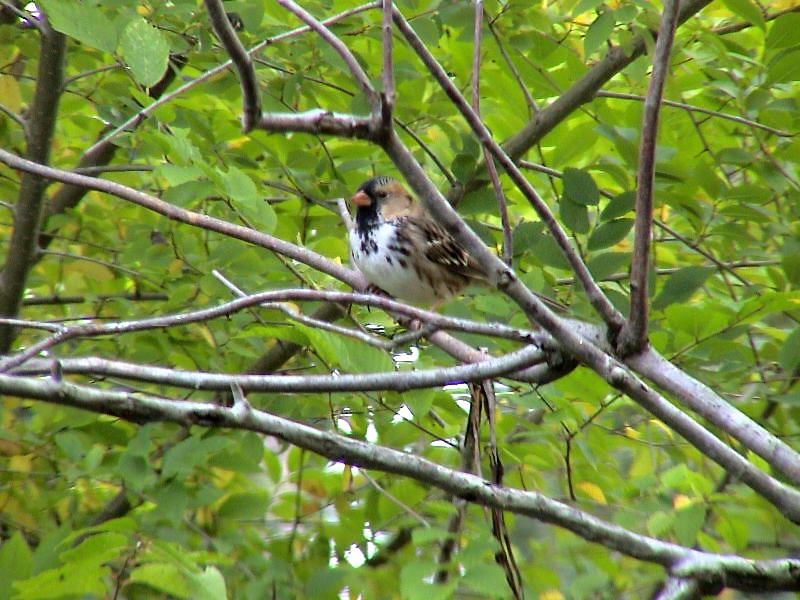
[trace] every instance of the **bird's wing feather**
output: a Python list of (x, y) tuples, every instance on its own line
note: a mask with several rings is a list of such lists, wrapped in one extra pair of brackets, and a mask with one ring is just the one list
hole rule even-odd
[(477, 263), (460, 245), (453, 237), (437, 224), (425, 216), (410, 216), (405, 219), (409, 226), (408, 231), (415, 239), (424, 256), (433, 263), (441, 265), (450, 269), (469, 279), (484, 280), (485, 276)]

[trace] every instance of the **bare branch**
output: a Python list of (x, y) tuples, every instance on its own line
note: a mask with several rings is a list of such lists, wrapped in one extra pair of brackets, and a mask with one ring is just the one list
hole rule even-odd
[(243, 106), (243, 132), (248, 132), (253, 129), (261, 115), (261, 96), (251, 56), (246, 50), (239, 39), (223, 7), (221, 0), (204, 0), (209, 15), (210, 21), (238, 73), (242, 90)]
[(61, 296), (57, 295), (51, 296), (36, 296), (23, 298), (22, 303), (23, 306), (30, 306), (71, 304), (75, 304), (93, 302), (103, 302), (111, 300), (121, 299), (131, 301), (163, 301), (168, 299), (168, 295), (163, 293), (155, 293), (135, 292), (128, 294), (102, 294), (95, 296), (85, 296), (77, 295)]
[[(385, 310), (412, 318), (441, 329), (453, 329), (534, 344), (551, 351), (553, 346), (548, 337), (534, 332), (512, 328), (498, 323), (477, 322), (443, 315), (410, 306), (380, 295), (322, 291), (305, 289), (287, 289), (270, 291), (243, 297), (214, 307), (189, 312), (138, 320), (99, 324), (95, 323), (84, 324), (71, 327), (59, 327), (56, 334), (33, 345), (21, 352), (0, 361), (0, 372), (6, 372), (42, 352), (72, 339), (122, 334), (153, 329), (160, 329), (205, 321), (230, 315), (250, 307), (268, 304), (275, 308), (277, 303), (288, 301), (323, 301), (379, 307)], [(314, 317), (305, 317), (289, 310), (289, 316), (296, 320), (356, 337), (357, 331), (335, 327)], [(17, 321), (33, 328), (38, 322)], [(365, 341), (374, 344), (376, 340), (369, 336)], [(385, 349), (391, 349), (395, 344), (389, 343)]]
[(683, 404), (740, 442), (746, 447), (761, 457), (772, 467), (780, 471), (795, 485), (800, 485), (800, 454), (774, 435), (729, 404), (706, 385), (699, 381), (690, 377), (650, 347), (646, 352), (629, 358), (627, 362), (639, 373), (653, 381), (658, 386), (671, 394)]
[(378, 108), (379, 99), (366, 74), (355, 57), (341, 40), (330, 32), (328, 28), (302, 7), (291, 0), (277, 0), (279, 4), (304, 22), (337, 52), (346, 64), (353, 77), (367, 98), (374, 111)]
[[(506, 201), (494, 162), (486, 147), (482, 147), (484, 158), (498, 204), (498, 211), (501, 221), (503, 233), (503, 245), (502, 254), (503, 260), (507, 265), (512, 266), (512, 245), (511, 232)], [(476, 115), (480, 119), (480, 76), (481, 54), (481, 37), (483, 18), (483, 0), (476, 0), (475, 5), (473, 46), (472, 81), (472, 107)]]
[(653, 598), (653, 600), (700, 600), (703, 594), (698, 581), (694, 580), (674, 577), (669, 577)]
[(5, 105), (0, 102), (0, 111), (7, 116), (13, 121), (17, 123), (22, 130), (24, 134), (26, 139), (29, 137), (30, 133), (28, 128), (28, 124), (25, 118), (15, 112)]
[(372, 139), (372, 120), (367, 118), (335, 113), (320, 109), (316, 109), (300, 113), (264, 113), (255, 127), (268, 131), (283, 132), (295, 131), (318, 135), (323, 134), (362, 139)]
[(360, 289), (365, 285), (361, 276), (357, 273), (302, 247), (254, 230), (180, 208), (132, 188), (113, 182), (77, 174), (45, 166), (19, 157), (0, 148), (0, 161), (16, 169), (47, 178), (108, 193), (163, 215), (173, 220), (219, 233), (263, 247), (299, 261)]
[(701, 552), (635, 533), (538, 493), (496, 486), (482, 478), (447, 468), (415, 455), (329, 432), (324, 432), (302, 424), (251, 408), (244, 410), (188, 401), (176, 401), (140, 394), (96, 389), (67, 382), (0, 375), (0, 392), (115, 416), (138, 423), (160, 421), (174, 422), (188, 426), (222, 427), (247, 430), (273, 436), (334, 461), (406, 477), (474, 503), (528, 516), (571, 531), (582, 538), (635, 558), (661, 565), (672, 571), (675, 577), (724, 582), (728, 587), (749, 590), (771, 591), (800, 589), (800, 560), (784, 559), (756, 561), (733, 556)]
[[(773, 128), (745, 118), (685, 103), (670, 100), (661, 98), (662, 105), (680, 109), (690, 112), (702, 113), (717, 118), (727, 120), (750, 127), (757, 128), (779, 137), (792, 137), (798, 134)], [(595, 93), (595, 97), (604, 97), (616, 99), (629, 100), (644, 102), (647, 97), (638, 95), (600, 90)]]
[[(36, 247), (43, 210), (46, 180), (34, 172), (26, 172), (22, 177), (14, 213), (14, 225), (10, 237), (6, 254), (6, 261), (0, 274), (0, 316), (13, 317), (17, 315), (22, 298), (28, 273), (35, 260)], [(48, 163), (60, 96), (59, 91), (63, 80), (66, 40), (62, 34), (52, 29), (44, 17), (40, 23), (40, 49), (36, 87), (28, 121), (27, 155), (32, 162), (44, 164)], [(15, 335), (15, 329), (3, 324), (0, 328), (0, 354), (9, 351)]]
[(396, 97), (393, 67), (392, 50), (392, 20), (393, 4), (392, 0), (383, 0), (382, 14), (383, 66), (382, 78), (383, 82), (382, 99), (383, 122), (386, 126), (391, 123), (392, 114)]
[[(624, 47), (616, 46), (611, 47), (605, 56), (568, 89), (549, 105), (543, 109), (518, 133), (502, 145), (508, 155), (515, 159), (520, 157), (538, 142), (558, 124), (581, 105), (591, 100), (595, 93), (612, 78), (646, 52), (645, 36), (639, 35)], [(679, 24), (684, 22), (709, 4), (712, 0), (689, 0), (681, 3), (678, 19)]]
[[(126, 121), (109, 132), (88, 149), (86, 153), (96, 152), (99, 148), (121, 133), (135, 126), (148, 117), (159, 107), (199, 85), (212, 79), (217, 75), (229, 69), (233, 64), (233, 60), (229, 60), (181, 86), (169, 94), (163, 96), (158, 100), (143, 108)], [(269, 38), (259, 43), (248, 51), (251, 56), (269, 46), (313, 30), (308, 26), (303, 26)], [(325, 25), (330, 25), (350, 16), (372, 9), (376, 8), (381, 4), (379, 0), (348, 9), (321, 22)]]
[[(499, 357), (472, 364), (413, 371), (326, 375), (238, 375), (209, 373), (198, 371), (180, 371), (160, 367), (92, 357), (58, 359), (63, 373), (80, 374), (96, 376), (109, 376), (194, 390), (228, 391), (233, 383), (247, 391), (281, 393), (321, 392), (325, 393), (390, 390), (401, 391), (442, 386), (455, 381), (474, 381), (501, 376), (540, 362), (545, 358), (545, 354), (536, 346), (527, 346), (521, 349)], [(12, 371), (15, 375), (40, 374), (50, 373), (52, 359), (35, 359)]]
[(644, 106), (637, 181), (634, 230), (634, 244), (631, 269), (630, 285), (631, 295), (629, 316), (619, 334), (617, 349), (622, 357), (643, 351), (648, 344), (648, 275), (653, 214), (653, 194), (659, 114), (666, 77), (669, 71), (669, 62), (678, 16), (679, 0), (665, 0), (655, 51), (652, 73)]

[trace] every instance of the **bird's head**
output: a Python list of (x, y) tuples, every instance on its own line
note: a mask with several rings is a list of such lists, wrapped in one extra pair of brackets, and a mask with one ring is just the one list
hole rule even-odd
[(360, 214), (373, 213), (385, 220), (389, 220), (393, 218), (415, 212), (416, 203), (413, 198), (400, 182), (390, 177), (384, 176), (378, 176), (363, 183), (350, 200), (357, 207)]

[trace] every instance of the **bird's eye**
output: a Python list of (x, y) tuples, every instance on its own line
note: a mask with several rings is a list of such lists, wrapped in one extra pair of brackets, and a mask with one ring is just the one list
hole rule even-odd
[(377, 198), (386, 198), (387, 196), (387, 192), (382, 190), (383, 191), (378, 191), (376, 195), (379, 197)]

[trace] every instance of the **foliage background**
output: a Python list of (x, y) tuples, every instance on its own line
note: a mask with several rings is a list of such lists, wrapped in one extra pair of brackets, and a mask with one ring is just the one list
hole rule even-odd
[[(446, 585), (430, 585), (454, 505), (443, 492), (399, 476), (352, 468), (255, 433), (157, 423), (139, 424), (49, 403), (4, 396), (0, 437), (0, 598), (113, 597), (338, 597), (346, 588), (351, 598), (505, 597), (508, 593), (482, 507), (471, 506), (459, 539), (461, 547)], [(654, 194), (657, 220), (651, 295), (650, 341), (657, 350), (792, 446), (797, 447), (800, 271), (798, 100), (800, 15), (792, 1), (729, 0), (713, 3), (678, 29), (664, 98), (711, 112), (662, 107)], [(702, 550), (767, 560), (797, 553), (798, 529), (775, 508), (587, 368), (540, 388), (505, 380), (496, 425), (508, 486), (539, 491), (634, 531)], [(141, 125), (115, 136), (112, 164), (121, 167), (102, 176), (157, 196), (171, 204), (260, 230), (347, 264), (346, 236), (335, 203), (373, 174), (398, 174), (388, 157), (363, 140), (240, 129), (241, 89), (233, 71), (227, 71), (163, 103)], [(178, 223), (110, 195), (90, 191), (73, 207), (57, 211), (58, 184), (49, 184), (39, 252), (27, 276), (21, 317), (32, 321), (127, 320), (186, 311), (227, 301), (231, 294), (211, 272), (216, 269), (247, 292), (295, 287), (343, 289), (341, 283), (315, 269), (244, 242)], [(146, 90), (162, 79), (170, 52), (186, 60), (168, 91), (227, 60), (196, 1), (155, 2), (49, 0), (41, 3), (54, 27), (67, 35), (63, 82), (49, 152), (51, 165), (72, 170), (98, 138), (153, 101)], [(564, 173), (564, 178), (529, 169), (526, 174), (567, 228), (602, 289), (625, 312), (641, 110), (645, 92), (653, 53), (648, 52), (615, 75), (597, 95), (562, 118), (522, 159)], [(480, 75), (482, 117), (499, 142), (513, 137), (615, 48), (625, 52), (642, 35), (651, 51), (661, 6), (646, 0), (486, 3)], [(292, 322), (279, 310), (259, 309), (189, 326), (73, 340), (53, 351), (58, 357), (98, 356), (181, 369), (241, 373), (277, 344), (297, 343), (301, 349), (279, 368), (281, 373), (354, 373), (444, 366), (455, 361), (423, 340), (412, 364), (351, 339)], [(248, 394), (253, 406), (326, 430), (398, 448), (458, 469), (456, 437), (464, 432), (466, 413), (455, 392), (434, 389), (409, 392)], [(506, 514), (528, 598), (645, 598), (664, 578), (663, 570), (588, 542), (558, 527)], [(472, 181), (482, 160), (480, 144), (410, 49), (396, 36), (394, 61), (400, 134), (440, 189)], [(254, 59), (265, 111), (369, 111), (338, 54), (308, 32), (267, 47)], [(0, 146), (22, 156), (30, 151), (33, 93), (41, 86), (39, 33), (7, 14), (0, 28)], [(554, 244), (523, 196), (503, 177), (513, 231), (514, 268), (531, 288), (558, 297), (576, 318), (597, 319)], [(396, 4), (466, 96), (470, 93), (474, 7), (469, 3), (406, 0)], [(330, 26), (380, 85), (380, 9), (354, 14)], [(246, 48), (300, 24), (273, 2), (231, 1), (224, 6), (241, 17)], [(527, 317), (499, 292), (472, 291), (446, 305), (447, 314), (526, 327)], [(481, 184), (463, 198), (457, 210), (489, 246), (502, 251), (502, 231), (492, 188)], [(5, 165), (0, 170), (1, 238), (9, 241), (21, 177)], [(108, 378), (73, 378), (97, 385), (210, 402), (213, 395)], [(400, 329), (380, 310), (352, 307), (348, 320), (392, 335)], [(304, 7), (320, 19), (354, 7), (352, 2), (304, 2)], [(496, 353), (512, 349), (512, 342), (461, 334), (460, 338)], [(12, 347), (23, 348), (44, 336), (43, 331), (22, 328)], [(768, 471), (766, 462), (742, 448), (748, 459)]]

